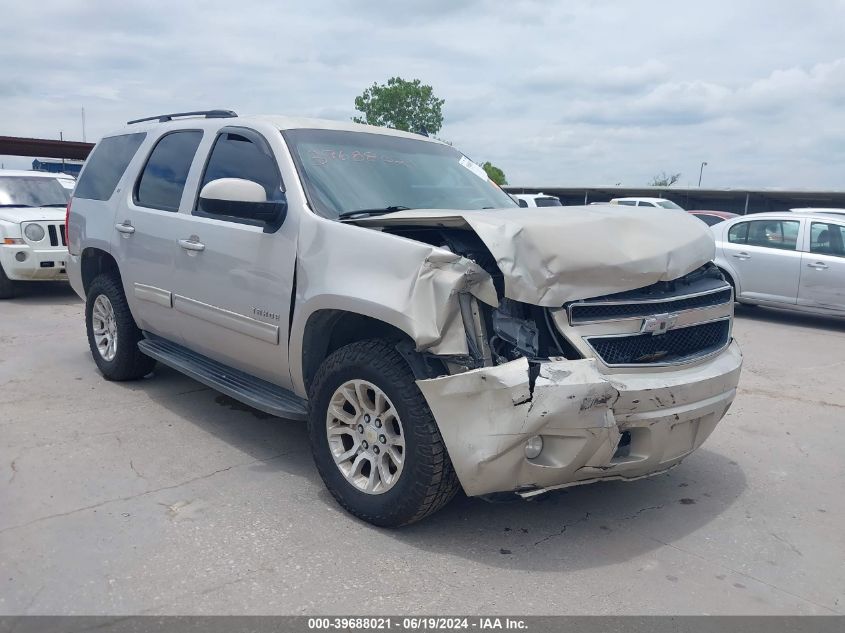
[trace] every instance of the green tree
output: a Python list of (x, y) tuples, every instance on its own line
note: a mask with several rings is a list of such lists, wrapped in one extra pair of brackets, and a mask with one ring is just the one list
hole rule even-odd
[(434, 97), (432, 86), (422, 85), (420, 80), (407, 81), (399, 77), (391, 77), (385, 85), (375, 83), (355, 99), (355, 108), (364, 116), (352, 118), (354, 122), (389, 127), (406, 131), (417, 132), (425, 131), (429, 134), (435, 134), (441, 129), (443, 122), (442, 107), (446, 100)]
[(483, 163), (482, 167), (492, 181), (500, 186), (507, 184), (507, 180), (503, 171), (488, 161)]
[(678, 181), (682, 173), (667, 174), (666, 172), (662, 172), (654, 177), (650, 183), (650, 186), (663, 186), (667, 187), (672, 185)]

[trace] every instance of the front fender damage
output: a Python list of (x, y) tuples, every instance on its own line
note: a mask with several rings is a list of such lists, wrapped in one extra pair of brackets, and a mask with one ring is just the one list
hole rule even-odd
[[(553, 468), (558, 471), (605, 464), (610, 460), (621, 438), (611, 409), (620, 393), (598, 372), (594, 359), (543, 362), (532, 388), (527, 359), (521, 358), (511, 362), (417, 382), (438, 424), (451, 459), (465, 492), (471, 496), (536, 486), (537, 469)], [(538, 460), (525, 460), (524, 442), (542, 431), (544, 442), (557, 444), (557, 450), (545, 451)]]

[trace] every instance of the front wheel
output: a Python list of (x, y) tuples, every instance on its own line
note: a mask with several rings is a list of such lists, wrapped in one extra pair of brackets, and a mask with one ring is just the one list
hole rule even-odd
[(86, 326), (89, 344), (94, 360), (106, 380), (123, 381), (141, 378), (152, 371), (156, 361), (142, 353), (136, 345), (144, 336), (133, 319), (120, 280), (116, 275), (104, 274), (95, 278), (88, 287), (86, 303)]
[(460, 486), (436, 423), (407, 363), (392, 345), (378, 339), (353, 343), (334, 352), (321, 366), (312, 383), (309, 395), (309, 438), (317, 468), (326, 486), (341, 506), (357, 517), (378, 526), (395, 527), (415, 522), (440, 509), (454, 496)]

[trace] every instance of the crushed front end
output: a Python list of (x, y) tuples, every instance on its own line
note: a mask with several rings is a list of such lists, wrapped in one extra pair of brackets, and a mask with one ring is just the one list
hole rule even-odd
[[(462, 310), (470, 355), (450, 361), (450, 374), (417, 381), (437, 421), (453, 463), (467, 495), (514, 491), (526, 497), (551, 489), (606, 479), (635, 479), (668, 470), (701, 445), (727, 411), (735, 395), (743, 357), (731, 337), (733, 293), (713, 264), (706, 264), (684, 276), (630, 291), (569, 302), (559, 307), (541, 307), (504, 298), (494, 310), (468, 297)], [(495, 271), (475, 254), (474, 259), (490, 271), (498, 288), (502, 287)], [(452, 244), (452, 249), (466, 251), (466, 244)]]

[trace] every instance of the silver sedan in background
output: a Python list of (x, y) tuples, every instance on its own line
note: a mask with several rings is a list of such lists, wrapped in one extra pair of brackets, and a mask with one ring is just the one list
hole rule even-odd
[(743, 303), (785, 308), (817, 313), (845, 315), (845, 215), (821, 212), (813, 213), (777, 212), (743, 216), (711, 226), (716, 242), (716, 263), (734, 288), (736, 300)]

